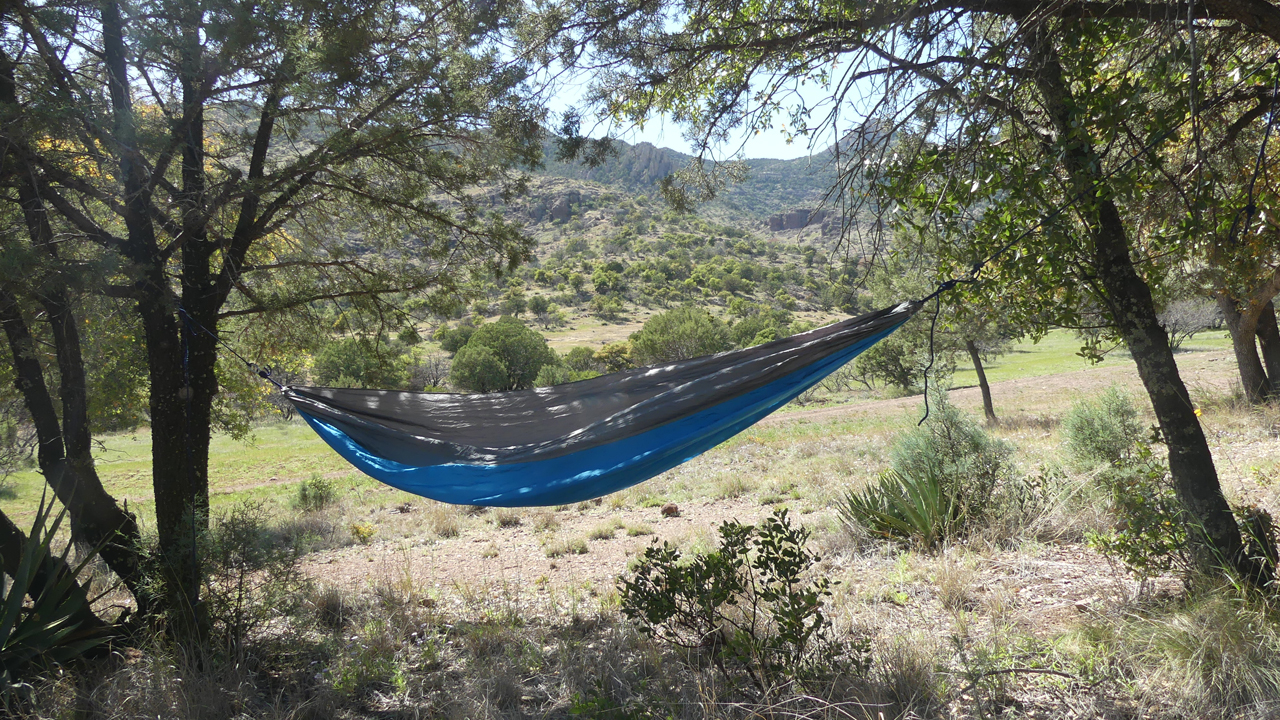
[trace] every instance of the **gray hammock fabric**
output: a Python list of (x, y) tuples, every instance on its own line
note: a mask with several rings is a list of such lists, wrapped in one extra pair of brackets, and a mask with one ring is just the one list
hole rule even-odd
[(319, 435), (358, 469), (394, 487), (443, 502), (501, 506), (556, 505), (598, 497), (635, 484), (699, 455), (776, 410), (900, 326), (919, 309), (920, 303), (905, 303), (762, 345), (545, 388), (486, 394), (425, 393), (290, 386), (282, 391)]

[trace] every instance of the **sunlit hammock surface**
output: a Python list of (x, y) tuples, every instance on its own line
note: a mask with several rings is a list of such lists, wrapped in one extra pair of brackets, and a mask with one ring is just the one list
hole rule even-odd
[(514, 507), (563, 504), (595, 498), (636, 484), (697, 456), (750, 426), (809, 388), (900, 326), (919, 309), (919, 303), (906, 303), (762, 345), (535, 390), (482, 394), (447, 394), (290, 386), (282, 391), (319, 435), (348, 461), (367, 474), (393, 487), (447, 503)]

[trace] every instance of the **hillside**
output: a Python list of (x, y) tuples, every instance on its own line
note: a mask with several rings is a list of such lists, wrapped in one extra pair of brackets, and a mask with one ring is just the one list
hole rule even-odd
[[(836, 229), (831, 222), (836, 218), (824, 200), (837, 179), (830, 154), (824, 152), (812, 157), (788, 160), (766, 159), (748, 159), (744, 161), (748, 169), (746, 178), (727, 187), (718, 198), (698, 209), (698, 215), (748, 231), (773, 234), (800, 229), (807, 226), (825, 227), (828, 237)], [(557, 161), (552, 144), (547, 144), (544, 168), (534, 175), (538, 178), (561, 178), (581, 181), (621, 193), (655, 195), (662, 178), (686, 166), (694, 158), (685, 154), (645, 142), (633, 145), (615, 140), (616, 154), (597, 167)]]

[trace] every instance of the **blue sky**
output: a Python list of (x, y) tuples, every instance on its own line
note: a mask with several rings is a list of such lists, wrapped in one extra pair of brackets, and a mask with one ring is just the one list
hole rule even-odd
[[(760, 158), (789, 159), (808, 156), (810, 152), (807, 139), (801, 138), (789, 144), (786, 141), (786, 133), (774, 130), (752, 135), (745, 133), (729, 147), (721, 148), (721, 153), (726, 157), (732, 156), (737, 147), (741, 144), (744, 157), (750, 159)], [(686, 154), (693, 154), (690, 145), (681, 135), (679, 127), (661, 118), (649, 121), (643, 129), (635, 128), (619, 129), (613, 134), (616, 138), (634, 144), (646, 141), (656, 146), (673, 149)]]
[[(810, 155), (809, 138), (797, 138), (788, 144), (786, 132), (777, 129), (754, 132), (744, 129), (742, 133), (721, 147), (712, 149), (716, 160), (733, 159), (741, 151), (743, 158), (793, 159)], [(642, 127), (612, 125), (605, 121), (594, 124), (590, 118), (584, 116), (582, 132), (590, 137), (600, 137), (607, 134), (629, 143), (649, 142), (656, 146), (668, 148), (693, 155), (691, 145), (682, 137), (681, 128), (669, 119), (659, 116), (651, 119)], [(582, 101), (583, 87), (588, 81), (586, 75), (575, 77), (560, 77), (555, 85), (549, 107), (553, 114), (552, 125), (556, 124), (558, 114)], [(830, 91), (814, 83), (796, 87), (789, 91), (812, 108), (830, 105)], [(832, 143), (829, 127), (826, 133), (815, 145), (815, 151), (820, 151)]]

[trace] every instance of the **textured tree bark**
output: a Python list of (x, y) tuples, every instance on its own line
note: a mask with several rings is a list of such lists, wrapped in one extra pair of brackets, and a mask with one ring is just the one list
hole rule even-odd
[[(150, 210), (151, 198), (145, 164), (135, 149), (136, 132), (120, 6), (115, 0), (104, 0), (101, 4), (104, 66), (107, 74), (114, 135), (121, 145), (119, 177), (124, 187), (124, 222), (128, 236), (121, 250), (134, 266), (137, 307), (145, 336), (150, 387), (150, 416), (152, 431), (152, 465), (158, 542), (165, 575), (165, 605), (175, 621), (175, 632), (199, 642), (207, 635), (208, 625), (200, 598), (201, 565), (194, 542), (207, 526), (207, 478), (200, 454), (202, 446), (207, 453), (207, 425), (202, 433), (188, 427), (196, 399), (187, 383), (189, 349), (181, 340), (176, 299), (171, 291)], [(203, 445), (192, 440), (204, 434)]]
[(1277, 321), (1273, 300), (1269, 300), (1264, 304), (1258, 319), (1257, 336), (1261, 350), (1261, 354), (1269, 385), (1269, 396), (1273, 398), (1280, 397), (1280, 329), (1277, 325)]
[(1269, 381), (1258, 352), (1257, 343), (1257, 333), (1260, 308), (1251, 309), (1246, 307), (1243, 311), (1235, 300), (1222, 291), (1217, 298), (1217, 303), (1222, 312), (1230, 334), (1242, 386), (1247, 401), (1252, 404), (1260, 403), (1269, 395)]
[(966, 348), (973, 363), (978, 380), (984, 407), (984, 412), (988, 425), (998, 425), (998, 419), (994, 410), (991, 391), (984, 369), (979, 349), (973, 340), (966, 339)]
[(1080, 213), (1089, 219), (1093, 269), (1102, 291), (1099, 298), (1107, 307), (1133, 357), (1153, 407), (1167, 447), (1169, 468), (1176, 492), (1184, 508), (1192, 536), (1199, 538), (1204, 562), (1231, 567), (1260, 586), (1270, 580), (1267, 570), (1248, 556), (1238, 526), (1222, 492), (1209, 447), (1176, 364), (1167, 335), (1159, 323), (1150, 289), (1138, 274), (1131, 258), (1131, 245), (1119, 211), (1109, 197), (1089, 138), (1080, 131), (1074, 109), (1078, 107), (1066, 82), (1055, 49), (1043, 35), (1032, 42), (1031, 50), (1037, 60), (1036, 83), (1063, 149), (1061, 160), (1081, 198), (1093, 198), (1091, 208), (1085, 199)]

